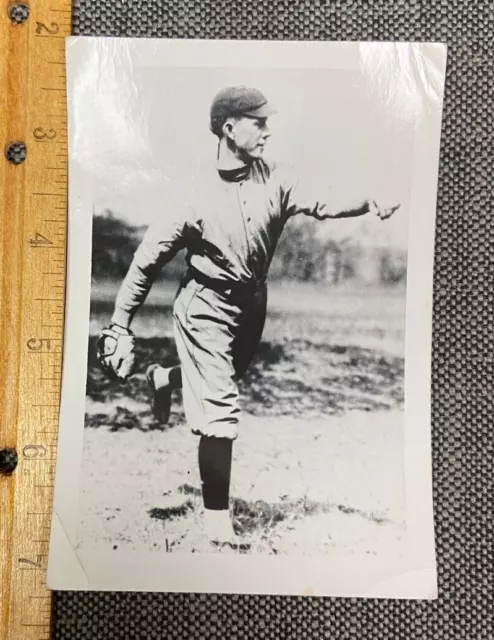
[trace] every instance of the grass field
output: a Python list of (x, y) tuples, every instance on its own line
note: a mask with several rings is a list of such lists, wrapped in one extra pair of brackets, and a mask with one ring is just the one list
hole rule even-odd
[[(347, 289), (296, 283), (271, 283), (268, 318), (259, 353), (240, 387), (243, 416), (240, 436), (234, 447), (232, 502), (235, 525), (252, 552), (309, 554), (339, 552), (377, 554), (380, 549), (399, 542), (404, 530), (403, 453), (404, 289)], [(174, 287), (157, 286), (134, 322), (139, 363), (137, 373), (124, 385), (107, 380), (96, 363), (94, 350), (96, 337), (111, 315), (115, 288), (110, 282), (93, 286), (89, 349), (84, 464), (79, 538), (81, 547), (168, 551), (208, 551), (200, 534), (201, 499), (196, 460), (197, 441), (186, 426), (179, 393), (175, 397), (170, 423), (164, 428), (152, 421), (144, 372), (150, 362), (177, 363), (172, 334), (171, 315)]]

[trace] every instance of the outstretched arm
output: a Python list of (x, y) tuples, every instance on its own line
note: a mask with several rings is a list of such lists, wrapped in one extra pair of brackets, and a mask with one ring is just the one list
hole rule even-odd
[(154, 281), (165, 264), (169, 262), (184, 245), (183, 222), (176, 221), (166, 221), (151, 225), (148, 229), (141, 244), (138, 248), (128, 271), (118, 293), (115, 304), (115, 308), (112, 318), (113, 323), (123, 328), (128, 329), (136, 312), (145, 300)]
[(282, 177), (280, 189), (282, 210), (287, 218), (299, 214), (307, 215), (320, 220), (331, 218), (344, 218), (361, 216), (369, 213), (378, 216), (381, 220), (390, 217), (401, 205), (385, 206), (367, 196), (359, 193), (358, 189), (344, 190), (337, 186), (321, 188), (315, 181), (298, 179), (291, 170)]

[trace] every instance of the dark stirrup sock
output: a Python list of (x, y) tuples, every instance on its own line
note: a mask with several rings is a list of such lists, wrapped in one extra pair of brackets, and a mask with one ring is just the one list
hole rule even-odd
[(202, 490), (204, 505), (205, 509), (218, 510), (224, 510), (229, 508), (229, 495), (231, 474), (233, 441), (227, 438), (222, 438), (206, 436), (201, 436), (199, 444), (199, 468), (202, 484)]
[(181, 366), (176, 366), (171, 369), (169, 374), (170, 386), (174, 389), (182, 389), (182, 377)]

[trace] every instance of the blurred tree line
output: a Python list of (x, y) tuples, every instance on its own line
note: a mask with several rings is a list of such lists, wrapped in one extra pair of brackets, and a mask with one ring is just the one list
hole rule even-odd
[[(406, 278), (407, 257), (405, 251), (395, 248), (366, 246), (358, 237), (348, 240), (321, 239), (316, 232), (316, 227), (310, 219), (306, 222), (287, 228), (280, 239), (270, 270), (270, 279), (278, 279), (289, 278), (303, 281), (322, 282), (334, 284), (349, 280), (369, 284), (392, 284), (403, 283)], [(125, 276), (134, 254), (146, 230), (146, 226), (131, 226), (108, 210), (93, 216), (92, 274), (95, 279), (120, 279)], [(178, 280), (185, 269), (185, 255), (182, 251), (165, 267), (164, 276), (167, 280)]]

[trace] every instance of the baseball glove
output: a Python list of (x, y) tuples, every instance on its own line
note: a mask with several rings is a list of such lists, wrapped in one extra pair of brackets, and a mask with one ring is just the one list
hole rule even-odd
[(97, 343), (97, 358), (103, 370), (109, 377), (124, 381), (132, 374), (135, 364), (135, 355), (134, 351), (135, 337), (131, 331), (114, 324), (112, 324), (102, 331)]

